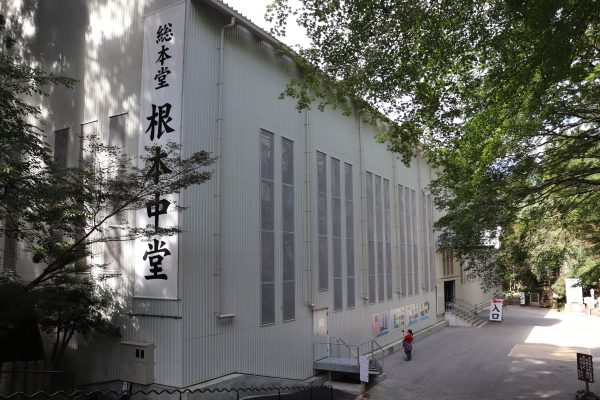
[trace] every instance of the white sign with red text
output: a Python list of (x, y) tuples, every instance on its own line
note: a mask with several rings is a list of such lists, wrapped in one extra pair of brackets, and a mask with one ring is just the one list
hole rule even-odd
[(503, 301), (499, 299), (494, 299), (491, 301), (490, 314), (490, 321), (496, 321), (501, 322), (502, 320), (502, 311)]

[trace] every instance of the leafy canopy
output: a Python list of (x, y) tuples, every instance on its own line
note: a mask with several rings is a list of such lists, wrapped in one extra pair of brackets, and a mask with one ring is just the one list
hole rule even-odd
[(321, 105), (345, 106), (345, 95), (351, 96), (357, 108), (381, 110), (395, 122), (393, 128), (380, 134), (379, 140), (384, 141), (407, 162), (417, 141), (423, 144), (430, 161), (441, 172), (429, 188), (435, 196), (436, 207), (447, 214), (436, 223), (440, 236), (440, 251), (451, 249), (475, 271), (489, 276), (483, 287), (496, 285), (504, 261), (502, 257), (493, 257), (481, 248), (482, 239), (500, 225), (507, 234), (513, 224), (547, 218), (562, 219), (578, 214), (573, 221), (587, 241), (597, 246), (600, 242), (594, 205), (600, 202), (599, 148), (600, 96), (600, 3), (593, 0), (488, 1), (484, 0), (414, 2), (401, 0), (301, 0), (300, 10), (290, 9), (287, 0), (274, 0), (266, 16), (275, 22), (274, 34), (284, 34), (286, 18), (294, 14), (312, 42), (311, 48), (298, 49), (294, 67), (302, 68), (303, 80), (290, 82), (283, 95), (299, 98), (298, 108), (317, 100)]

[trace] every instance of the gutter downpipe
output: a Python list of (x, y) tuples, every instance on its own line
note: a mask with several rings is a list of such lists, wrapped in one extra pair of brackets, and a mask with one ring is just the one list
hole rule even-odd
[(366, 232), (366, 201), (365, 184), (366, 174), (364, 164), (364, 153), (362, 131), (362, 118), (363, 110), (358, 110), (359, 123), (358, 127), (359, 141), (360, 176), (361, 194), (361, 235), (362, 245), (361, 243), (362, 251), (362, 273), (363, 277), (362, 281), (363, 293), (362, 293), (364, 302), (369, 300), (367, 288), (367, 283), (368, 279), (367, 272), (367, 267), (368, 259), (367, 255)]
[[(421, 263), (422, 277), (421, 288), (425, 291), (425, 268), (424, 264), (425, 258), (424, 237), (423, 208), (422, 182), (421, 175), (421, 158), (422, 150), (421, 146), (416, 146), (417, 159), (418, 165), (418, 187), (419, 205), (420, 203), (419, 212), (419, 222), (421, 230)], [(418, 274), (417, 279), (418, 281)], [(417, 288), (418, 290), (418, 283)]]
[(306, 210), (305, 214), (306, 232), (306, 258), (307, 287), (306, 304), (309, 309), (314, 309), (315, 305), (313, 302), (312, 267), (312, 228), (311, 223), (312, 219), (311, 206), (312, 199), (311, 194), (311, 179), (310, 168), (311, 164), (310, 153), (310, 110), (306, 107), (305, 112), (304, 130), (305, 128), (305, 174), (306, 196)]
[(223, 26), (221, 30), (219, 54), (219, 72), (218, 93), (218, 107), (217, 130), (217, 146), (216, 187), (216, 196), (215, 247), (215, 269), (216, 285), (215, 289), (216, 295), (216, 309), (215, 314), (218, 319), (231, 319), (235, 317), (235, 314), (221, 314), (221, 231), (220, 227), (221, 221), (221, 145), (222, 127), (223, 77), (223, 62), (224, 30), (235, 27), (235, 17), (232, 17), (230, 24)]
[(400, 253), (398, 244), (400, 235), (399, 224), (399, 197), (398, 190), (397, 167), (397, 159), (396, 155), (392, 152), (393, 162), (393, 174), (394, 184), (392, 189), (394, 194), (394, 201), (395, 215), (394, 220), (395, 224), (396, 250), (396, 273), (397, 277), (396, 281), (397, 287), (396, 292), (399, 296), (402, 295), (401, 286), (400, 256)]

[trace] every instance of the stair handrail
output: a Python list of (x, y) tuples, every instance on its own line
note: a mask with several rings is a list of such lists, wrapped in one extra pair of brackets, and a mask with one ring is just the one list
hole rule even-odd
[(470, 311), (471, 309), (475, 310), (477, 306), (476, 304), (473, 304), (463, 299), (456, 299), (456, 304)]
[(454, 303), (450, 302), (446, 302), (446, 310), (450, 310), (457, 313), (458, 314), (468, 320), (474, 321), (478, 318), (477, 315)]
[[(357, 352), (354, 352), (350, 347), (350, 345), (346, 344), (341, 338), (337, 337), (331, 337), (330, 340), (330, 345), (331, 343), (331, 339), (336, 339), (341, 342), (342, 342), (342, 344), (346, 346), (350, 352), (351, 353), (355, 355), (357, 360), (358, 360), (359, 356), (358, 351), (358, 345), (357, 348)], [(356, 345), (351, 345), (354, 346)]]

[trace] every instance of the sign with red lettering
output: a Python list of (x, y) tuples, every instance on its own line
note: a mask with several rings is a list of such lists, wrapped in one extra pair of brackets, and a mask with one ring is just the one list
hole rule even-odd
[(496, 321), (501, 322), (502, 318), (502, 313), (503, 301), (499, 299), (494, 299), (491, 301), (490, 314), (490, 321)]

